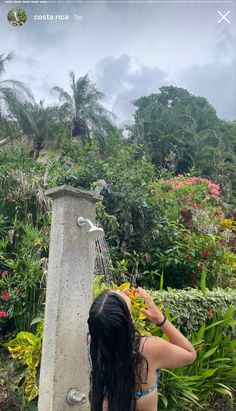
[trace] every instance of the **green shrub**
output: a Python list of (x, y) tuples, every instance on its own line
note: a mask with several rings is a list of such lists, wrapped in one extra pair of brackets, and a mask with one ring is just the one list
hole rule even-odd
[(42, 346), (43, 326), (43, 322), (38, 322), (36, 334), (28, 332), (22, 332), (18, 333), (16, 337), (7, 343), (5, 345), (10, 352), (13, 358), (18, 358), (21, 364), (27, 367), (24, 374), (24, 391), (27, 398), (30, 401), (34, 399), (38, 396), (38, 387), (37, 380), (39, 376), (39, 367), (41, 356)]
[(183, 290), (170, 289), (167, 291), (149, 291), (157, 305), (161, 304), (169, 310), (171, 316), (174, 317), (174, 321), (172, 321), (177, 328), (181, 330), (185, 336), (189, 337), (192, 332), (197, 332), (203, 324), (209, 323), (211, 319), (218, 311), (220, 309), (223, 315), (229, 307), (236, 306), (236, 290), (232, 289), (222, 290), (224, 289), (207, 290), (205, 297), (199, 290), (190, 288)]
[(11, 230), (4, 239), (0, 240), (0, 336), (6, 328), (10, 331), (13, 327), (14, 331), (29, 330), (32, 319), (45, 309), (43, 306), (45, 294), (45, 275), (47, 264), (49, 228), (47, 225), (39, 230), (31, 224), (25, 224), (16, 220)]
[(227, 411), (232, 410), (235, 403), (236, 385), (235, 374), (236, 376), (236, 339), (232, 340), (231, 330), (235, 327), (236, 321), (231, 320), (235, 313), (235, 307), (229, 307), (224, 316), (219, 308), (217, 312), (213, 317), (209, 325), (203, 324), (197, 333), (192, 333), (191, 337), (191, 341), (194, 346), (197, 353), (197, 358), (192, 365), (182, 368), (167, 370), (162, 370), (162, 376), (160, 392), (160, 410), (204, 410), (217, 409), (221, 411), (223, 408), (217, 408), (217, 403), (224, 404)]

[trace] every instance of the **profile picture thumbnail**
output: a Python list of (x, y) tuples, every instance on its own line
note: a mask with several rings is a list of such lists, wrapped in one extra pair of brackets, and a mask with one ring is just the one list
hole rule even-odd
[(10, 9), (7, 15), (7, 18), (9, 22), (12, 26), (19, 27), (24, 25), (27, 20), (27, 15), (24, 9), (17, 7), (19, 8), (14, 8)]

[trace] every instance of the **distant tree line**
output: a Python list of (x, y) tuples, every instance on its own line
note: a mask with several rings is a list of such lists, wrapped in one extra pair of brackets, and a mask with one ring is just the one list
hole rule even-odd
[[(36, 161), (45, 144), (53, 144), (57, 146), (66, 139), (76, 139), (82, 146), (91, 141), (97, 141), (101, 158), (106, 156), (107, 137), (112, 133), (119, 133), (124, 143), (141, 147), (144, 156), (159, 169), (164, 168), (174, 174), (193, 172), (197, 175), (205, 176), (220, 184), (226, 197), (234, 196), (236, 188), (235, 178), (236, 174), (235, 158), (236, 148), (236, 121), (224, 121), (218, 118), (215, 110), (204, 97), (196, 97), (184, 89), (172, 86), (166, 87), (161, 87), (159, 92), (147, 96), (141, 97), (133, 102), (136, 109), (133, 122), (120, 128), (115, 125), (115, 115), (104, 108), (101, 102), (104, 96), (89, 79), (87, 75), (76, 79), (75, 74), (70, 71), (69, 78), (70, 91), (66, 91), (59, 86), (53, 87), (52, 92), (58, 99), (58, 104), (47, 105), (42, 101), (36, 102), (32, 93), (26, 85), (16, 80), (0, 80), (0, 147), (24, 135), (32, 146), (31, 153)], [(4, 75), (8, 64), (13, 60), (13, 54), (0, 55), (0, 76)], [(124, 129), (128, 130), (128, 139), (124, 138), (122, 133)]]

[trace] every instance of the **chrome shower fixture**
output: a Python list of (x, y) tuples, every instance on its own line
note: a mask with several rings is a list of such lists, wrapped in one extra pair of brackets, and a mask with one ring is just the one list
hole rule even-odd
[(95, 239), (100, 239), (104, 237), (104, 231), (102, 228), (98, 227), (94, 224), (88, 219), (86, 219), (80, 216), (80, 217), (77, 218), (77, 224), (82, 227), (87, 223), (90, 225), (89, 234)]

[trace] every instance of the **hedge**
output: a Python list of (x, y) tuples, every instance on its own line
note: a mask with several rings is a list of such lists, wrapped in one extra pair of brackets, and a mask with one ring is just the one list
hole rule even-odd
[[(201, 291), (191, 288), (182, 290), (170, 289), (167, 291), (148, 291), (157, 305), (163, 304), (164, 309), (168, 308), (174, 325), (186, 336), (190, 336), (192, 331), (197, 332), (204, 323), (208, 323), (213, 315), (218, 313), (219, 308), (222, 312), (223, 315), (229, 307), (234, 306), (236, 307), (236, 290), (232, 289), (222, 289), (218, 288), (211, 291), (209, 289), (204, 296)], [(231, 336), (236, 336), (236, 331), (231, 331), (235, 334)]]

